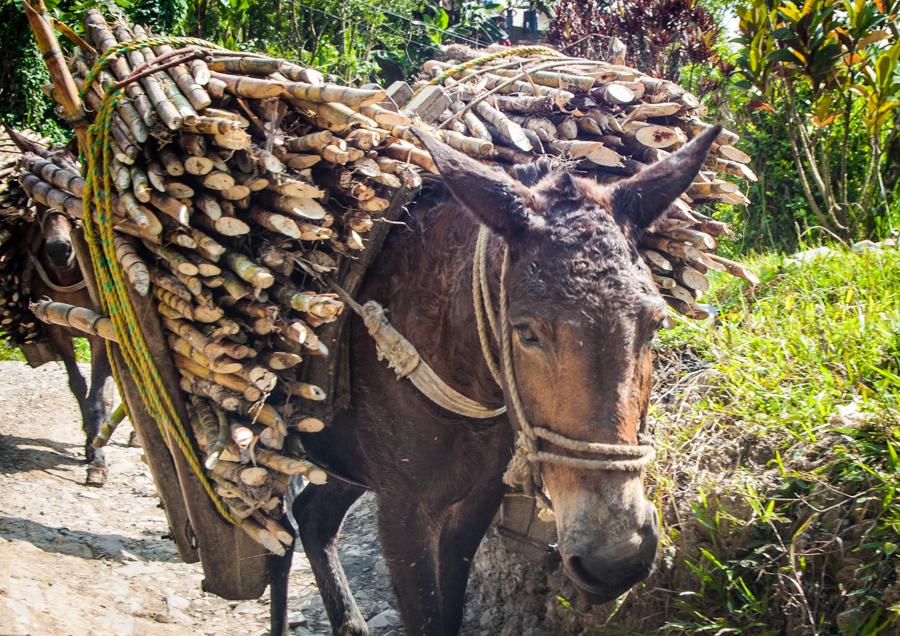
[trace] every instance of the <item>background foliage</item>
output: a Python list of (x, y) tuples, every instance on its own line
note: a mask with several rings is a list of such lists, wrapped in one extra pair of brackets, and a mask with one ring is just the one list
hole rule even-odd
[[(441, 3), (424, 0), (158, 0), (49, 0), (45, 2), (57, 18), (79, 31), (82, 13), (93, 6), (114, 7), (127, 13), (136, 22), (150, 25), (159, 32), (196, 35), (236, 49), (265, 51), (317, 67), (335, 81), (348, 84), (405, 79), (443, 43), (489, 44), (505, 36), (495, 22), (496, 10), (479, 2)], [(14, 125), (37, 129), (61, 137), (64, 131), (53, 122), (51, 101), (40, 90), (48, 78), (34, 46), (19, 0), (0, 0), (0, 36), (7, 47), (0, 64), (0, 119)]]
[[(663, 335), (657, 349), (669, 397), (655, 406), (657, 442), (665, 457), (651, 472), (657, 502), (666, 519), (666, 560), (651, 596), (679, 590), (667, 611), (663, 634), (893, 634), (900, 624), (900, 574), (897, 557), (900, 530), (900, 362), (900, 261), (894, 249), (869, 252), (831, 251), (819, 258), (801, 263), (772, 253), (751, 262), (763, 282), (750, 292), (730, 276), (715, 279), (711, 292), (722, 312), (714, 326), (685, 321)], [(647, 601), (655, 607), (669, 602), (659, 598)]]
[(742, 135), (742, 147), (754, 157), (754, 168), (760, 179), (749, 194), (753, 204), (746, 210), (723, 208), (718, 213), (737, 224), (741, 240), (734, 249), (795, 248), (808, 233), (843, 240), (886, 237), (897, 231), (900, 221), (897, 178), (900, 171), (900, 73), (897, 0), (808, 0), (796, 3), (789, 0), (604, 0), (586, 3), (576, 0), (560, 0), (549, 36), (557, 45), (588, 54), (608, 57), (612, 34), (627, 45), (626, 61), (650, 74), (673, 78), (705, 98), (711, 113)]
[[(715, 215), (735, 223), (738, 240), (728, 248), (737, 253), (772, 248), (792, 250), (803, 240), (884, 238), (900, 228), (900, 39), (898, 35), (899, 0), (710, 0), (561, 0), (538, 4), (554, 16), (548, 36), (552, 42), (573, 54), (610, 57), (611, 34), (625, 44), (625, 61), (649, 73), (674, 79), (705, 98), (711, 117), (723, 121), (742, 136), (741, 147), (752, 155), (759, 180), (748, 193), (752, 202), (748, 209), (720, 206)], [(443, 3), (425, 0), (115, 0), (120, 9), (163, 32), (196, 34), (231, 47), (267, 51), (316, 66), (336, 81), (350, 83), (405, 79), (442, 44), (452, 42), (489, 43), (506, 37), (496, 24), (497, 9), (472, 0)], [(52, 115), (52, 106), (40, 89), (47, 79), (17, 0), (0, 0), (0, 32), (6, 48), (0, 63), (0, 119), (62, 138), (65, 134)], [(84, 10), (99, 3), (88, 0), (50, 0), (48, 4), (60, 20), (77, 27)]]

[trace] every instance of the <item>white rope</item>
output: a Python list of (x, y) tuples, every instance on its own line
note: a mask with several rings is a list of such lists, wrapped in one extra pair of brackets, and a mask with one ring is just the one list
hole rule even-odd
[(34, 269), (43, 283), (52, 291), (59, 293), (73, 293), (86, 288), (86, 280), (82, 279), (81, 281), (68, 285), (59, 285), (50, 280), (49, 276), (37, 257), (33, 253), (29, 248), (28, 255)]
[(494, 315), (490, 299), (490, 291), (487, 285), (486, 270), (486, 251), (489, 236), (488, 232), (480, 230), (476, 241), (475, 255), (473, 259), (472, 278), (473, 303), (478, 335), (483, 357), (496, 384), (502, 387), (502, 383), (498, 366), (491, 350), (489, 336), (485, 327), (485, 315), (489, 323), (495, 339), (499, 339)]
[[(487, 277), (487, 248), (490, 232), (483, 224), (479, 230), (473, 262), (472, 282), (476, 324), (484, 358), (493, 377), (503, 389), (518, 428), (513, 456), (503, 476), (504, 482), (540, 499), (548, 508), (551, 504), (544, 494), (540, 467), (543, 462), (589, 470), (628, 471), (640, 471), (654, 459), (655, 451), (649, 439), (644, 434), (638, 434), (638, 445), (600, 443), (573, 439), (546, 428), (532, 426), (526, 415), (518, 389), (513, 362), (511, 330), (508, 314), (508, 297), (506, 291), (506, 278), (509, 267), (509, 250), (504, 244), (500, 277), (499, 316), (494, 317)], [(600, 455), (600, 458), (575, 457), (538, 449), (539, 438), (563, 449), (586, 454)], [(499, 374), (490, 347), (489, 325), (500, 345), (501, 367)]]

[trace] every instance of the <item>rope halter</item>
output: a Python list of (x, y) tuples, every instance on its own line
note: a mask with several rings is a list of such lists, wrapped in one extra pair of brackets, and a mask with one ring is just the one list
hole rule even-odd
[[(544, 462), (586, 470), (625, 471), (640, 471), (654, 459), (655, 451), (649, 436), (643, 430), (638, 433), (638, 445), (589, 442), (574, 439), (549, 429), (532, 425), (528, 419), (520, 398), (513, 365), (511, 327), (508, 316), (508, 299), (505, 282), (509, 266), (509, 248), (504, 244), (500, 279), (499, 314), (494, 314), (487, 278), (487, 248), (491, 232), (483, 224), (479, 229), (473, 261), (472, 290), (477, 328), (483, 356), (496, 383), (505, 390), (506, 401), (518, 425), (514, 454), (503, 477), (505, 483), (535, 497), (549, 508), (551, 503), (543, 492), (543, 482), (540, 467)], [(540, 439), (567, 451), (597, 457), (587, 458), (540, 449)], [(498, 366), (490, 347), (491, 334), (499, 344), (501, 361)]]

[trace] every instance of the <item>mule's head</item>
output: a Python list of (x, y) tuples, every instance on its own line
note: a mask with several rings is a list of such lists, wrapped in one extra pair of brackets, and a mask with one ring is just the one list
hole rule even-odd
[[(676, 198), (686, 190), (700, 168), (719, 129), (711, 128), (668, 158), (610, 187), (538, 164), (520, 170), (516, 178), (487, 167), (430, 138), (423, 139), (451, 193), (480, 221), (505, 240), (509, 251), (509, 268), (504, 282), (509, 301), (513, 367), (525, 413), (530, 423), (587, 443), (635, 444), (646, 415), (651, 383), (651, 340), (666, 315), (666, 307), (635, 244), (640, 234), (652, 227)], [(578, 469), (545, 461), (540, 469), (557, 518), (558, 542), (566, 573), (595, 603), (613, 599), (650, 574), (658, 545), (658, 521), (655, 507), (645, 498), (640, 471)], [(541, 449), (574, 457), (580, 454), (540, 440)]]
[(74, 263), (75, 255), (71, 238), (72, 224), (66, 216), (54, 211), (44, 210), (41, 217), (42, 249), (48, 260), (49, 264), (58, 269), (66, 269)]

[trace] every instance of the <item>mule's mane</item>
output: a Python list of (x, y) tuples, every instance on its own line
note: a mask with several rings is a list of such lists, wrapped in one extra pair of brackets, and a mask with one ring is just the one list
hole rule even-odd
[(534, 286), (530, 291), (542, 294), (561, 302), (587, 310), (632, 304), (636, 297), (656, 293), (637, 248), (637, 231), (628, 221), (617, 220), (612, 209), (613, 187), (600, 184), (589, 178), (574, 176), (558, 169), (550, 162), (542, 160), (514, 168), (511, 174), (533, 193), (539, 208), (535, 211), (545, 220), (539, 230), (530, 232), (522, 240), (523, 251), (532, 258), (527, 267)]

